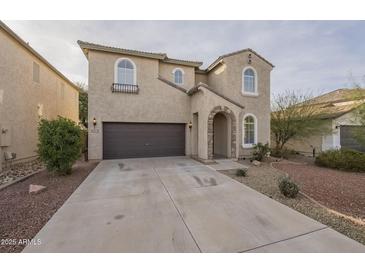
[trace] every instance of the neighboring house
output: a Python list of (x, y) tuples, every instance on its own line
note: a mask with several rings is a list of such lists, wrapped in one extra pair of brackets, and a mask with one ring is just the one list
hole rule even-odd
[(211, 160), (215, 157), (240, 158), (251, 153), (253, 145), (259, 142), (265, 143), (270, 141), (270, 73), (274, 66), (251, 49), (242, 50), (221, 56), (204, 70), (199, 69), (201, 62), (172, 59), (163, 53), (151, 53), (112, 47), (78, 41), (80, 46), (89, 62), (89, 88), (88, 92), (89, 112), (89, 159), (107, 159), (185, 155), (196, 157), (203, 160)]
[(37, 155), (36, 151), (38, 139), (37, 129), (38, 123), (41, 118), (53, 119), (59, 115), (73, 120), (78, 123), (78, 88), (39, 54), (8, 27), (4, 23), (0, 21), (0, 170), (6, 156), (10, 153), (16, 153), (16, 160), (19, 161), (31, 159)]
[(365, 102), (365, 89), (339, 89), (314, 98), (311, 103), (317, 109), (316, 111), (320, 118), (326, 120), (331, 133), (323, 136), (313, 136), (289, 142), (287, 147), (295, 150), (303, 154), (308, 154), (312, 155), (314, 148), (316, 152), (326, 151), (330, 149), (349, 148), (365, 152), (365, 147), (359, 144), (354, 136), (361, 130), (365, 133), (365, 129), (356, 118), (356, 112), (359, 106), (363, 105)]

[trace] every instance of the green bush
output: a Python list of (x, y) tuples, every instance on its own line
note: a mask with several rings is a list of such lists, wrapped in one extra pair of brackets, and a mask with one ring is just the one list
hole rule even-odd
[(346, 149), (342, 149), (338, 150), (329, 150), (321, 153), (316, 157), (315, 162), (316, 165), (321, 166), (337, 169), (349, 171), (361, 172), (365, 172), (365, 154), (357, 151)]
[(38, 148), (38, 153), (40, 158), (45, 164), (49, 171), (55, 171), (63, 175), (71, 173), (72, 167), (76, 160), (80, 157), (82, 145), (81, 136), (81, 128), (73, 121), (59, 116), (56, 120), (48, 120), (42, 119), (39, 125), (38, 130), (39, 139)]
[(246, 177), (247, 175), (247, 170), (245, 169), (237, 169), (236, 172), (236, 176), (239, 177)]
[(286, 197), (291, 198), (295, 198), (299, 192), (299, 187), (289, 178), (288, 178), (284, 177), (286, 178), (281, 178), (279, 181), (279, 188), (281, 193)]
[(267, 142), (265, 145), (259, 142), (260, 143), (256, 144), (253, 148), (254, 148), (253, 156), (253, 160), (261, 161), (267, 156), (270, 151), (269, 145)]
[(84, 160), (87, 161), (88, 161), (88, 131), (83, 129), (81, 131), (81, 153), (84, 154)]

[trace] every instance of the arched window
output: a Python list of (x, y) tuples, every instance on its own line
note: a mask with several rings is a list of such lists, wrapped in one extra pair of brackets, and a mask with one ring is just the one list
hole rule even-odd
[(173, 70), (174, 83), (179, 85), (183, 84), (184, 80), (183, 77), (184, 79), (184, 71), (181, 69), (179, 68), (177, 68)]
[(117, 60), (116, 64), (115, 73), (115, 82), (119, 84), (134, 85), (136, 85), (136, 67), (134, 63), (130, 59), (124, 58), (122, 58)]
[(257, 94), (257, 77), (256, 73), (254, 69), (250, 67), (243, 69), (243, 83), (242, 92), (248, 94)]
[(246, 114), (243, 119), (243, 146), (246, 147), (250, 147), (257, 143), (257, 121), (256, 117), (252, 114)]

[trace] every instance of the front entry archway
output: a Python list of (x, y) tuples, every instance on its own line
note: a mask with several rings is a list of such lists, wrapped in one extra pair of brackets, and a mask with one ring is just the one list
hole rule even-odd
[(236, 158), (236, 119), (232, 111), (228, 107), (224, 106), (216, 106), (211, 112), (208, 117), (208, 159), (212, 160), (214, 158), (214, 154), (220, 155), (223, 151), (225, 157), (232, 158)]
[(228, 127), (228, 122), (229, 118), (227, 118), (224, 114), (219, 112), (214, 116), (213, 121), (213, 157), (216, 158), (227, 158), (228, 156), (229, 145), (228, 140), (229, 136)]

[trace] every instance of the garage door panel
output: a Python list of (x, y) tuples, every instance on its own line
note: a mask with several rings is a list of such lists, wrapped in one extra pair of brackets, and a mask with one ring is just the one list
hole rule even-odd
[(103, 158), (106, 159), (127, 158), (150, 157), (177, 156), (185, 155), (185, 124), (165, 124), (143, 123), (103, 123)]
[(359, 126), (341, 126), (340, 129), (340, 139), (341, 147), (355, 150), (365, 152), (365, 147), (361, 144), (358, 141), (356, 137), (359, 134), (364, 134), (365, 136), (365, 127)]

